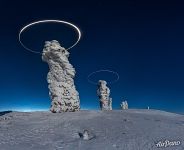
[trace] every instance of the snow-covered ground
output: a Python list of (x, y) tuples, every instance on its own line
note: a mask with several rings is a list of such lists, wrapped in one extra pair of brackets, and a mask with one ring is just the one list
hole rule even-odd
[[(4, 114), (0, 114), (0, 150), (163, 150), (184, 150), (184, 115), (180, 115), (156, 110), (140, 110), (131, 109), (127, 110), (99, 111), (93, 111), (85, 110), (78, 112), (71, 112), (54, 114), (49, 112), (12, 112)], [(78, 135), (85, 130), (88, 130), (92, 139), (90, 140), (84, 140)], [(160, 147), (158, 147), (160, 141)]]

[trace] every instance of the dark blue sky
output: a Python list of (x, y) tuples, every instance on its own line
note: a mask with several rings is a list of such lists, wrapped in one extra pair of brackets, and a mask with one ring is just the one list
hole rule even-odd
[[(40, 109), (49, 109), (50, 103), (46, 79), (48, 68), (47, 64), (41, 61), (41, 55), (36, 55), (25, 50), (21, 46), (18, 41), (18, 31), (25, 25), (34, 21), (46, 19), (57, 19), (70, 21), (79, 26), (82, 32), (82, 38), (79, 44), (71, 50), (70, 60), (77, 72), (75, 80), (77, 89), (80, 93), (81, 105), (83, 109), (94, 109), (98, 108), (98, 99), (96, 95), (96, 87), (88, 83), (86, 78), (90, 72), (102, 69), (109, 69), (118, 72), (120, 76), (119, 82), (110, 86), (113, 100), (113, 104), (114, 108), (118, 108), (123, 96), (128, 100), (130, 108), (145, 108), (148, 106), (154, 109), (160, 109), (173, 112), (184, 113), (184, 42), (184, 4), (176, 1), (135, 1), (131, 0), (121, 1), (108, 1), (104, 0), (82, 1), (58, 1), (12, 1), (3, 0), (0, 5), (0, 17), (1, 21), (0, 36), (0, 45), (1, 53), (0, 66), (1, 70), (0, 77), (0, 110), (4, 110), (17, 109), (21, 110)], [(42, 38), (43, 42), (45, 37), (40, 33), (31, 32), (27, 44), (38, 47), (42, 50), (43, 43), (34, 41), (36, 37)], [(66, 43), (73, 40), (68, 33), (64, 38)], [(55, 39), (62, 43), (61, 39), (56, 39), (60, 36), (55, 29), (52, 33), (57, 35)]]

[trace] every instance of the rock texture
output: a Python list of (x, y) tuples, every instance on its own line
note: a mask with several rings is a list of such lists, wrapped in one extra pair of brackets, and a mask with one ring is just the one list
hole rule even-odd
[(100, 102), (100, 106), (101, 110), (112, 110), (112, 98), (108, 97), (110, 96), (110, 90), (107, 86), (107, 82), (103, 80), (99, 80), (98, 85), (97, 94), (99, 98)]
[(121, 108), (122, 109), (128, 109), (128, 102), (126, 101), (124, 101), (120, 104)]
[(76, 111), (80, 110), (80, 104), (79, 95), (75, 87), (73, 78), (75, 77), (75, 70), (68, 60), (69, 54), (69, 53), (65, 48), (61, 47), (58, 41), (54, 40), (52, 41), (46, 41), (45, 44), (42, 54), (42, 59), (43, 61), (48, 63), (49, 67), (49, 71), (47, 77), (47, 81), (49, 85), (48, 87), (49, 89), (49, 94), (52, 101), (50, 110), (55, 113), (57, 112)]

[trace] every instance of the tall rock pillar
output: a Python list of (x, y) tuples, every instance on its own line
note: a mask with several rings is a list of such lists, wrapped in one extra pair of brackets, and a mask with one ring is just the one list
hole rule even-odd
[(103, 80), (99, 80), (98, 85), (97, 94), (99, 98), (100, 104), (100, 105), (101, 110), (112, 110), (112, 98), (108, 97), (110, 96), (110, 90), (107, 86), (107, 82)]
[(70, 53), (64, 48), (60, 46), (59, 42), (55, 40), (51, 40), (53, 41), (46, 41), (45, 44), (42, 54), (42, 59), (43, 61), (48, 63), (49, 69), (49, 71), (47, 77), (47, 81), (49, 85), (48, 84), (50, 98), (52, 102), (51, 101), (51, 106), (50, 111), (54, 113), (60, 112), (75, 111), (79, 111), (80, 109), (80, 104), (79, 95), (76, 89), (74, 84), (75, 70), (71, 64), (70, 63), (68, 59)]

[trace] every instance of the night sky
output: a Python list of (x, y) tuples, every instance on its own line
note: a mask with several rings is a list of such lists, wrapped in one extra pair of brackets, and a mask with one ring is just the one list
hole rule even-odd
[[(184, 113), (184, 17), (184, 4), (174, 1), (135, 1), (131, 0), (113, 1), (102, 0), (84, 1), (72, 1), (68, 0), (48, 1), (16, 1), (2, 0), (0, 4), (0, 27), (0, 57), (0, 111), (7, 110), (17, 110), (21, 111), (40, 110), (48, 110), (50, 106), (46, 77), (48, 70), (48, 65), (41, 60), (41, 55), (37, 55), (25, 50), (18, 42), (18, 34), (21, 28), (31, 22), (46, 19), (55, 19), (68, 21), (73, 23), (81, 29), (82, 34), (82, 38), (78, 45), (70, 50), (70, 61), (75, 68), (77, 73), (75, 79), (76, 88), (79, 91), (82, 109), (99, 109), (99, 102), (96, 93), (96, 86), (91, 84), (87, 80), (87, 76), (92, 72), (101, 69), (109, 69), (118, 72), (120, 77), (118, 82), (109, 86), (111, 90), (111, 96), (113, 99), (113, 108), (119, 109), (121, 100), (127, 99), (130, 108), (141, 108), (145, 109), (148, 106), (153, 109), (157, 109), (179, 113)], [(57, 39), (65, 47), (71, 44), (76, 38), (75, 32), (70, 28), (61, 25), (54, 27), (48, 25), (31, 28), (31, 29), (24, 33), (24, 40), (27, 45), (40, 51), (42, 51), (45, 40)], [(112, 78), (107, 73), (106, 78)]]

